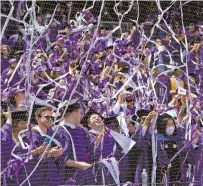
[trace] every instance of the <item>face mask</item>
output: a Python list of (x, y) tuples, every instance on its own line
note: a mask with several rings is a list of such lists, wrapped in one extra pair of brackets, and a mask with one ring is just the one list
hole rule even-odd
[(172, 135), (175, 129), (174, 127), (169, 127), (165, 129), (167, 130), (166, 131), (167, 135)]
[(161, 46), (157, 46), (157, 48), (160, 52), (164, 51), (165, 48), (162, 44)]

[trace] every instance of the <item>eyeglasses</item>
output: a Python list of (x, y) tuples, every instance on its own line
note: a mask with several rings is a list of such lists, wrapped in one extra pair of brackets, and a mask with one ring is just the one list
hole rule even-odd
[(54, 117), (50, 116), (40, 116), (43, 117), (47, 120), (53, 121), (54, 119)]

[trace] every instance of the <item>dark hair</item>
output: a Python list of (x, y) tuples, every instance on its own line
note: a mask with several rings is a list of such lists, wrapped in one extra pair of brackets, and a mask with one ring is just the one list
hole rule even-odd
[(12, 119), (12, 124), (15, 128), (19, 122), (22, 121), (27, 121), (28, 117), (28, 110), (18, 110), (20, 111), (15, 111), (11, 113)]
[(138, 122), (138, 117), (135, 115), (133, 115), (131, 119), (133, 120), (130, 120), (129, 124), (132, 124), (134, 127), (137, 120)]
[[(75, 103), (71, 105), (68, 105), (67, 110), (66, 107), (64, 107), (63, 111), (66, 111), (66, 115), (67, 113), (71, 113), (74, 112), (81, 108), (79, 103)], [(65, 109), (66, 109), (66, 110), (65, 110)]]
[(93, 115), (99, 115), (102, 119), (103, 121), (103, 117), (93, 109), (91, 107), (82, 119), (81, 121), (81, 125), (82, 123), (85, 127), (89, 128), (88, 125), (90, 122), (90, 117)]
[(100, 117), (100, 115), (96, 113), (92, 113), (91, 116), (90, 114), (87, 120), (87, 123), (89, 126), (90, 122), (90, 118), (94, 115), (99, 115)]
[(134, 127), (136, 121), (139, 123), (140, 122), (142, 117), (145, 116), (146, 116), (151, 112), (148, 110), (141, 109), (137, 111), (136, 114), (133, 115), (131, 119), (133, 119), (130, 121), (130, 125), (131, 123)]
[[(161, 135), (167, 136), (166, 132), (167, 124), (168, 120), (172, 119), (174, 122), (175, 124), (174, 118), (168, 114), (164, 113), (166, 114), (160, 115), (158, 116), (157, 121), (157, 129), (158, 133), (163, 134)], [(174, 136), (178, 135), (177, 134), (177, 130), (175, 125), (175, 129), (173, 135)]]
[(146, 116), (151, 112), (149, 110), (141, 109), (139, 110), (137, 110), (136, 114), (139, 118), (145, 116)]

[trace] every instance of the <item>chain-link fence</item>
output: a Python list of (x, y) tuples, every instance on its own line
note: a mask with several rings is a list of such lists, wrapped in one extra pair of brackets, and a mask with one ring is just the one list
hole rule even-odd
[(13, 185), (116, 185), (180, 185), (201, 186), (203, 182), (203, 120), (202, 89), (203, 47), (203, 1), (1, 1), (1, 145), (2, 184)]

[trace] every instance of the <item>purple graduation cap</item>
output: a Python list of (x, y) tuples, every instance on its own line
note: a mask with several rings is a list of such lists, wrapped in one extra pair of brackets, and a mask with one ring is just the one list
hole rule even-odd
[(25, 89), (23, 88), (18, 87), (14, 88), (11, 88), (9, 91), (8, 97), (11, 97), (16, 95), (17, 93), (25, 91)]
[(64, 37), (62, 35), (58, 35), (56, 39), (57, 39), (56, 43), (61, 43), (59, 42), (64, 41)]
[(8, 41), (6, 37), (4, 35), (1, 40), (1, 44), (3, 45), (7, 45), (8, 43)]
[(14, 58), (12, 58), (9, 60), (9, 64), (11, 64), (16, 62), (18, 61)]
[(13, 93), (14, 95), (20, 92), (24, 92), (25, 90), (26, 89), (22, 87), (18, 87), (14, 89), (13, 88)]

